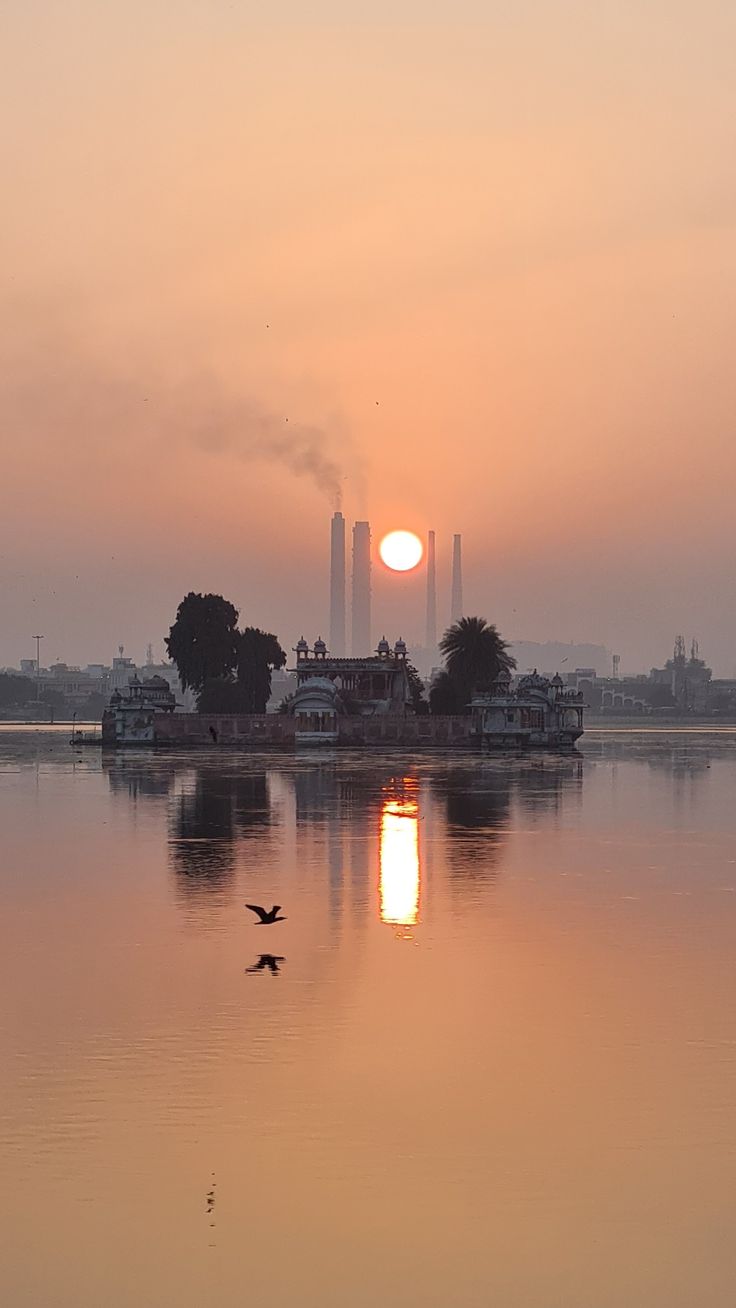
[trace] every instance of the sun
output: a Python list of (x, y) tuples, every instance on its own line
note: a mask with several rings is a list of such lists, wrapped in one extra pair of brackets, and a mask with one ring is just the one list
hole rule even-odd
[(384, 564), (391, 570), (405, 572), (415, 568), (421, 560), (423, 555), (423, 546), (421, 540), (415, 533), (405, 530), (394, 530), (386, 535), (380, 542), (379, 553)]

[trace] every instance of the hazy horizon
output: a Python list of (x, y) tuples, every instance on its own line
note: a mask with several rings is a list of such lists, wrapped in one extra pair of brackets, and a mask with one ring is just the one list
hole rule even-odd
[[(485, 615), (508, 639), (597, 643), (621, 654), (623, 671), (644, 671), (670, 657), (676, 633), (695, 638), (716, 675), (733, 675), (733, 371), (729, 355), (734, 319), (734, 8), (724, 2), (627, 4), (593, 10), (581, 3), (435, 4), (430, 17), (416, 3), (376, 4), (358, 20), (333, 3), (280, 6), (278, 24), (247, 3), (9, 3), (2, 14), (4, 81), (0, 423), (3, 438), (0, 666), (36, 654), (32, 635), (43, 632), (42, 662), (108, 661), (120, 642), (139, 660), (150, 640), (157, 652), (187, 590), (221, 591), (239, 607), (242, 621), (274, 630), (285, 646), (328, 632), (329, 519), (339, 493), (347, 519), (369, 518), (375, 543), (392, 527), (437, 531), (441, 623), (447, 621), (451, 533), (463, 532), (465, 611)], [(392, 578), (375, 566), (374, 633), (423, 640), (425, 573)]]

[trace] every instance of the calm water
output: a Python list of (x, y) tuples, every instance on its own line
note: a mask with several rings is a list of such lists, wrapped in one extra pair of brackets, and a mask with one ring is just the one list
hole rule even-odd
[[(724, 1308), (734, 1302), (736, 1159), (736, 734), (589, 733), (580, 757), (493, 760), (339, 754), (310, 757), (72, 753), (64, 732), (0, 731), (1, 1145), (0, 1301), (9, 1308), (241, 1308), (252, 1303), (277, 1308), (435, 1308)], [(286, 923), (259, 928), (243, 904), (284, 904)], [(284, 960), (252, 970), (266, 952)]]

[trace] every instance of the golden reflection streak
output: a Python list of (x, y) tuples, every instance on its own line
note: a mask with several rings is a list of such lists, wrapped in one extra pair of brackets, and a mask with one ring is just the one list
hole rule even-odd
[(379, 866), (380, 888), (380, 921), (396, 925), (415, 925), (419, 919), (420, 877), (418, 825), (418, 803), (412, 799), (393, 799), (384, 801), (381, 814)]

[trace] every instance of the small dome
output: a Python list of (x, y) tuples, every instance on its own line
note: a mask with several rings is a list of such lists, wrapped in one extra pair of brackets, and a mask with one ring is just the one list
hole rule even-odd
[(309, 646), (306, 640), (302, 634), (295, 648), (297, 652), (302, 651), (308, 651)]
[(551, 685), (560, 688), (564, 686), (563, 680), (558, 671), (552, 679)]
[(401, 637), (395, 642), (394, 653), (400, 657), (405, 657), (407, 652), (407, 646)]
[(296, 690), (292, 702), (292, 706), (296, 711), (306, 702), (318, 700), (327, 701), (333, 704), (339, 701), (339, 692), (333, 681), (327, 677), (313, 676), (305, 680)]
[(508, 669), (502, 668), (499, 672), (495, 680), (500, 683), (509, 684), (511, 680), (511, 675)]
[(390, 652), (390, 647), (385, 635), (384, 635), (379, 642), (377, 648), (377, 653), (380, 655), (388, 655)]
[(322, 655), (326, 654), (327, 650), (326, 643), (319, 636), (314, 645), (314, 653), (317, 655)]

